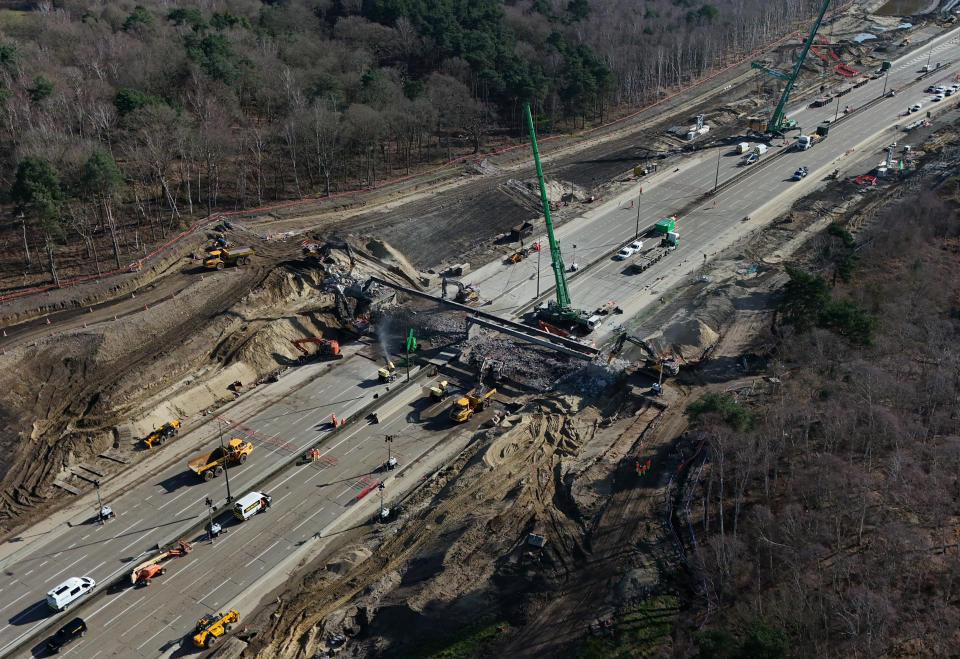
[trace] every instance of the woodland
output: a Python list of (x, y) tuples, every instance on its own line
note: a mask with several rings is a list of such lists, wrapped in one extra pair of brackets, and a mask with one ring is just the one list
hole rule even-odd
[(960, 301), (957, 296), (956, 246), (960, 231), (955, 203), (928, 192), (890, 208), (856, 242), (863, 247), (852, 264), (841, 232), (836, 230), (818, 259), (802, 268), (791, 268), (777, 327), (783, 338), (770, 364), (778, 385), (767, 395), (738, 397), (731, 393), (706, 395), (687, 409), (704, 444), (704, 467), (691, 490), (689, 520), (700, 547), (693, 573), (701, 592), (698, 620), (706, 623), (696, 642), (703, 657), (768, 656), (951, 656), (960, 643), (960, 507), (960, 431), (957, 406), (960, 369), (954, 340), (960, 327)]
[(59, 280), (58, 263), (68, 263), (73, 276), (120, 268), (195, 219), (216, 211), (257, 207), (274, 201), (316, 197), (373, 185), (520, 136), (520, 107), (531, 101), (541, 132), (576, 129), (651, 101), (743, 55), (814, 12), (813, 0), (780, 2), (667, 0), (591, 2), (587, 0), (213, 0), (174, 2), (156, 0), (50, 0), (0, 3), (0, 106), (6, 118), (0, 130), (0, 202), (6, 202), (0, 226), (0, 265), (8, 289)]

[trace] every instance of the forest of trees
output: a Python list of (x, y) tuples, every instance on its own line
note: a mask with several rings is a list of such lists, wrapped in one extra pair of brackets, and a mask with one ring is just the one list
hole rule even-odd
[(55, 255), (75, 254), (74, 262), (99, 272), (130, 260), (189, 219), (212, 211), (254, 207), (275, 200), (311, 197), (374, 184), (434, 162), (483, 149), (490, 136), (519, 135), (521, 102), (532, 101), (543, 131), (581, 126), (653, 99), (752, 50), (813, 13), (817, 1), (612, 0), (592, 3), (588, 0), (138, 0), (50, 0), (18, 3), (28, 10), (0, 10), (0, 106), (4, 112), (1, 187), (10, 205), (2, 225), (6, 248), (0, 257), (4, 272), (40, 273), (56, 280)]
[[(771, 395), (737, 400), (732, 393), (708, 395), (688, 408), (705, 439), (704, 470), (695, 464), (689, 516), (700, 546), (697, 576), (711, 599), (705, 630), (696, 637), (701, 657), (806, 657), (949, 656), (960, 646), (960, 433), (957, 402), (960, 394), (960, 367), (955, 342), (960, 326), (960, 302), (956, 287), (956, 246), (960, 231), (956, 206), (927, 192), (889, 209), (869, 234), (859, 236), (861, 259), (851, 270), (839, 251), (810, 265), (820, 271), (845, 269), (832, 288), (819, 276), (792, 269), (781, 318), (785, 340), (778, 349), (774, 373), (783, 381)], [(842, 247), (845, 236), (837, 229), (834, 237)]]

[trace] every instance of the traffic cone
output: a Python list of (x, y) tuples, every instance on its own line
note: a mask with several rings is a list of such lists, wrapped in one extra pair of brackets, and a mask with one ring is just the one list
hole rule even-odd
[(92, 313), (93, 312), (92, 307), (89, 307), (89, 313)]
[(48, 316), (46, 319), (46, 324), (49, 325), (50, 325), (50, 320)]
[(340, 426), (345, 425), (345, 419), (341, 419)]
[(87, 324), (88, 323), (84, 322), (83, 326), (86, 330), (87, 326)]

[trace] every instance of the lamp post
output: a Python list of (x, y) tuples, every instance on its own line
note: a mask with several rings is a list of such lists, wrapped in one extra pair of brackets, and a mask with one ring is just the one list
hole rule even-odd
[(837, 104), (836, 108), (834, 121), (836, 121), (838, 117), (839, 113), (840, 98), (838, 95), (837, 100)]
[[(223, 424), (230, 425), (230, 421), (226, 421), (218, 417), (219, 437), (220, 445), (224, 456), (226, 456), (226, 450), (223, 441)], [(231, 493), (229, 481), (229, 472), (226, 460), (224, 462), (224, 470), (227, 493), (226, 502), (229, 504), (233, 500)]]
[(205, 500), (205, 504), (208, 509), (208, 534), (210, 537), (210, 541), (213, 545), (215, 536), (213, 532), (212, 512), (216, 509), (211, 498), (207, 497)]
[(637, 217), (636, 221), (635, 240), (639, 239), (639, 235), (640, 213), (640, 196), (638, 193), (637, 208)]
[(714, 193), (718, 187), (719, 176), (720, 162), (721, 162), (722, 146), (718, 151), (718, 155), (716, 171)]
[(99, 490), (100, 488), (100, 483), (97, 479), (94, 483), (98, 500), (97, 517), (99, 525), (104, 525), (104, 521), (102, 511), (103, 509), (102, 502)]
[(881, 97), (885, 96), (886, 91), (887, 87), (889, 73), (889, 69), (887, 69), (884, 78), (884, 86), (883, 91), (881, 95)]
[(390, 462), (392, 457), (391, 452), (392, 444), (397, 435), (385, 435), (385, 442), (388, 447), (388, 458), (386, 464), (387, 470), (391, 470), (391, 466)]

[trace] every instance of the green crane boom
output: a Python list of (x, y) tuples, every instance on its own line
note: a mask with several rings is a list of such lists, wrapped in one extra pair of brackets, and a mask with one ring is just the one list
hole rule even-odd
[(823, 0), (818, 16), (812, 26), (808, 37), (804, 43), (799, 56), (794, 66), (791, 74), (787, 75), (775, 72), (757, 63), (752, 63), (751, 67), (760, 69), (777, 77), (786, 80), (786, 84), (777, 106), (766, 128), (767, 132), (777, 134), (782, 133), (787, 123), (785, 112), (785, 108), (801, 67), (811, 46), (817, 32), (828, 7), (830, 0)]
[(524, 103), (524, 111), (529, 131), (536, 168), (552, 262), (552, 266), (556, 283), (556, 297), (558, 305), (562, 310), (570, 307), (570, 300), (560, 248), (556, 241), (553, 229), (541, 166), (529, 104)]

